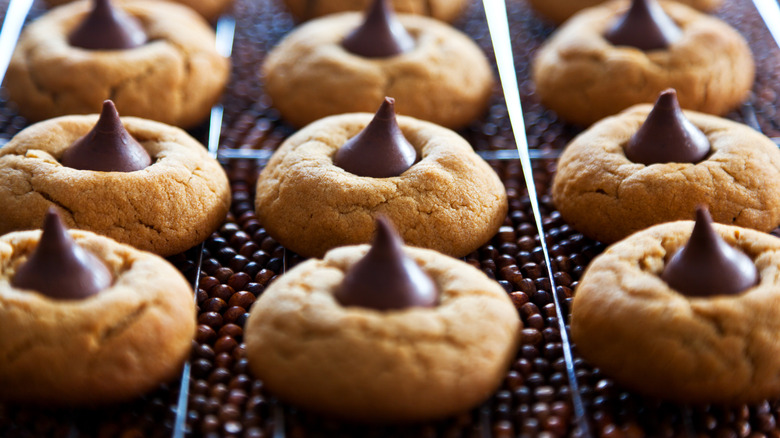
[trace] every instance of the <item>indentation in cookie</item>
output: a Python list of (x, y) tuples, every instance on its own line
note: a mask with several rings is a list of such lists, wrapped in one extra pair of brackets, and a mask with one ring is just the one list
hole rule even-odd
[(710, 153), (711, 145), (705, 134), (688, 120), (682, 112), (674, 89), (667, 89), (660, 94), (654, 106), (641, 127), (630, 139), (625, 148), (626, 157), (633, 162), (648, 165), (658, 163), (678, 162), (683, 163), (696, 163), (704, 159)]
[(347, 141), (337, 152), (334, 159), (334, 164), (351, 173), (361, 176), (379, 178), (398, 176), (411, 167), (417, 160), (417, 151), (404, 136), (397, 123), (394, 107), (395, 99), (386, 96), (384, 101), (369, 124), (359, 133)]
[(376, 220), (376, 233), (371, 248), (365, 256), (348, 270), (342, 282), (335, 292), (335, 297), (343, 306), (358, 306), (381, 310), (405, 309), (411, 307), (433, 307), (437, 305), (440, 293), (435, 283), (415, 262), (403, 252), (401, 240), (387, 219), (381, 217)]
[(394, 56), (412, 50), (415, 45), (414, 40), (397, 18), (394, 12), (389, 6), (386, 0), (374, 0), (366, 15), (363, 23), (342, 40), (342, 46), (351, 53), (370, 58), (381, 58)]
[(660, 49), (664, 49), (679, 39), (682, 35), (682, 31), (676, 24), (664, 11), (656, 0), (632, 0), (631, 6), (625, 15), (621, 16), (610, 29), (606, 31), (605, 38), (614, 45), (632, 46), (645, 51)]
[(688, 296), (707, 296), (736, 294), (758, 284), (759, 274), (754, 262), (744, 253), (730, 246), (713, 229), (709, 211), (701, 205), (696, 212), (696, 222), (688, 242), (670, 258), (662, 273), (661, 278), (677, 291)]
[(64, 153), (60, 161), (64, 165), (75, 169), (112, 172), (131, 172), (144, 169), (151, 164), (151, 158), (148, 153), (126, 130), (112, 101), (106, 100), (99, 118), (92, 130), (84, 136), (74, 142)]
[(132, 17), (119, 8), (114, 8), (109, 0), (94, 0), (93, 8), (79, 25), (69, 34), (69, 43), (74, 46), (90, 50), (118, 50), (135, 48), (147, 43), (147, 36), (138, 20)]
[(11, 285), (16, 288), (33, 290), (55, 299), (83, 299), (98, 293), (112, 284), (113, 276), (105, 264), (94, 255), (81, 247), (71, 238), (55, 210), (51, 207), (46, 215), (41, 236), (38, 245), (26, 262), (21, 265), (11, 280)]

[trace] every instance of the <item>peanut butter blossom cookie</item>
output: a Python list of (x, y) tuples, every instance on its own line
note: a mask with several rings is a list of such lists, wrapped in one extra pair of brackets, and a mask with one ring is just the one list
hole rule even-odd
[(682, 108), (718, 115), (727, 113), (746, 99), (754, 81), (754, 64), (750, 50), (745, 39), (724, 22), (675, 2), (658, 2), (654, 0), (632, 0), (631, 4), (625, 1), (610, 3), (582, 11), (557, 30), (538, 52), (533, 64), (533, 78), (541, 101), (567, 121), (577, 124), (588, 125), (636, 104), (653, 102), (659, 92), (669, 87), (676, 88)]
[(182, 130), (156, 122), (130, 117), (120, 120), (112, 102), (106, 101), (100, 116), (67, 116), (39, 123), (19, 132), (0, 152), (0, 203), (6, 210), (0, 217), (0, 233), (38, 227), (49, 206), (59, 207), (67, 224), (73, 227), (89, 230), (161, 255), (172, 255), (186, 250), (202, 241), (219, 226), (227, 213), (230, 202), (230, 192), (226, 175), (217, 161), (208, 157), (204, 147)]
[(112, 7), (108, 0), (95, 0), (92, 9), (86, 1), (80, 1), (52, 10), (26, 28), (13, 55), (7, 75), (8, 97), (18, 105), (20, 114), (34, 122), (63, 115), (96, 113), (105, 99), (112, 99), (124, 115), (141, 117), (183, 127), (192, 127), (202, 121), (209, 113), (211, 106), (217, 102), (228, 79), (229, 61), (216, 53), (214, 33), (205, 21), (186, 7), (167, 2), (138, 0), (121, 4), (121, 8)]
[[(186, 6), (194, 10), (204, 18), (209, 21), (213, 21), (228, 9), (232, 4), (234, 0), (174, 0), (175, 2)], [(70, 2), (73, 0), (45, 0), (45, 3), (52, 7), (62, 5)], [(122, 2), (134, 1), (136, 0), (122, 0)]]
[(257, 185), (255, 205), (258, 216), (270, 235), (288, 248), (302, 255), (321, 257), (327, 250), (339, 246), (369, 242), (375, 230), (374, 218), (383, 214), (392, 221), (408, 244), (434, 249), (455, 256), (464, 256), (475, 250), (495, 234), (505, 218), (507, 207), (506, 193), (498, 176), (472, 149), (464, 139), (448, 129), (408, 117), (395, 117), (392, 99), (387, 98), (373, 119), (370, 114), (347, 114), (325, 118), (302, 129), (283, 143), (260, 174)]
[(195, 330), (195, 311), (191, 288), (181, 274), (163, 259), (86, 231), (67, 231), (54, 211), (50, 210), (46, 215), (43, 231), (16, 232), (0, 237), (0, 327), (3, 333), (13, 333), (0, 339), (0, 400), (54, 405), (95, 404), (127, 400), (149, 391), (179, 374), (182, 364), (189, 354)]
[[(372, 0), (284, 0), (289, 9), (297, 18), (306, 20), (334, 13), (349, 11), (361, 11), (370, 6)], [(392, 7), (398, 12), (430, 16), (439, 20), (450, 22), (457, 18), (467, 5), (467, 0), (391, 0)]]
[[(561, 24), (573, 15), (583, 9), (599, 5), (605, 2), (605, 0), (528, 0), (528, 2), (536, 12), (557, 24)], [(711, 12), (720, 6), (723, 0), (679, 0), (679, 3), (685, 4), (698, 10), (705, 12)]]
[(685, 221), (662, 224), (637, 233), (609, 248), (588, 267), (576, 291), (572, 309), (572, 335), (579, 352), (588, 360), (625, 386), (648, 395), (682, 402), (705, 403), (751, 403), (780, 395), (780, 345), (776, 341), (780, 333), (780, 269), (780, 240), (770, 235), (744, 228), (711, 223), (704, 209), (697, 213), (696, 223)]
[(463, 262), (430, 250), (403, 246), (388, 223), (379, 222), (374, 244), (334, 249), (321, 260), (311, 259), (299, 265), (274, 282), (253, 306), (244, 331), (250, 368), (278, 398), (309, 410), (350, 420), (387, 422), (412, 421), (443, 417), (468, 410), (486, 399), (501, 383), (514, 356), (522, 324), (508, 296), (497, 283)]
[(385, 0), (375, 0), (367, 14), (345, 13), (310, 21), (293, 31), (270, 53), (262, 68), (266, 90), (284, 119), (298, 127), (330, 115), (355, 112), (371, 112), (385, 95), (397, 98), (399, 113), (429, 121), (454, 129), (464, 126), (480, 116), (486, 109), (493, 86), (492, 72), (484, 54), (468, 37), (447, 25), (429, 18), (411, 15), (396, 16), (388, 7)]
[(715, 221), (769, 232), (780, 224), (780, 151), (771, 139), (746, 126), (718, 117), (680, 110), (673, 89), (661, 94), (654, 107), (639, 105), (594, 125), (571, 142), (560, 158), (552, 189), (553, 199), (563, 218), (586, 236), (605, 242), (613, 242), (654, 224), (692, 218), (697, 205), (706, 204)]

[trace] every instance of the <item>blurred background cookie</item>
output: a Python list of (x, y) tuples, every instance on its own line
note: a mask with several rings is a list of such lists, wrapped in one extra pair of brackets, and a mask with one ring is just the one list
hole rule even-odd
[[(604, 0), (528, 0), (528, 2), (536, 12), (544, 18), (551, 21), (556, 24), (560, 24), (564, 22), (574, 14), (583, 9), (599, 5), (606, 2)], [(679, 0), (679, 2), (701, 11), (706, 12), (710, 12), (718, 8), (724, 0)]]
[(385, 0), (376, 0), (367, 15), (355, 12), (334, 15), (310, 21), (291, 32), (268, 56), (263, 66), (266, 91), (284, 119), (298, 128), (326, 116), (354, 112), (373, 112), (383, 96), (393, 96), (397, 101), (397, 111), (401, 114), (429, 121), (454, 129), (464, 126), (485, 112), (494, 84), (491, 69), (483, 52), (467, 37), (459, 31), (441, 22), (425, 17), (406, 14), (396, 17), (387, 7)]
[(203, 121), (220, 97), (229, 75), (229, 61), (216, 52), (214, 32), (203, 19), (188, 8), (173, 3), (156, 1), (131, 1), (112, 8), (107, 0), (95, 0), (94, 7), (87, 1), (75, 2), (50, 11), (25, 28), (11, 60), (6, 79), (8, 97), (18, 105), (20, 114), (31, 121), (38, 121), (58, 116), (99, 112), (103, 101), (111, 98), (123, 115), (141, 117), (187, 128), (192, 127)]
[(743, 37), (723, 21), (674, 2), (657, 2), (653, 0), (634, 0), (614, 2), (583, 10), (556, 31), (539, 50), (533, 64), (533, 78), (540, 101), (568, 122), (586, 126), (635, 104), (653, 102), (660, 91), (670, 87), (676, 89), (682, 108), (723, 116), (746, 99), (754, 81), (754, 64), (750, 49)]
[[(334, 13), (350, 11), (365, 11), (371, 4), (373, 0), (283, 0), (287, 7), (294, 16), (302, 20), (306, 20)], [(429, 16), (443, 21), (450, 22), (457, 18), (468, 4), (467, 0), (391, 0), (393, 9), (398, 12)]]

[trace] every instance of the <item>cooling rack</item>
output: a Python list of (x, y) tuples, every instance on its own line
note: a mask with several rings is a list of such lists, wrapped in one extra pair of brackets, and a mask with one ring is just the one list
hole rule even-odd
[[(190, 358), (179, 380), (162, 385), (151, 393), (128, 403), (101, 407), (57, 409), (0, 404), (0, 436), (121, 437), (221, 436), (282, 438), (349, 436), (388, 437), (555, 437), (587, 435), (578, 424), (586, 424), (592, 436), (619, 437), (657, 436), (780, 437), (780, 399), (742, 406), (689, 406), (649, 399), (626, 390), (579, 357), (575, 346), (562, 341), (557, 311), (567, 320), (574, 291), (585, 267), (605, 246), (585, 238), (563, 221), (551, 201), (549, 192), (558, 153), (580, 130), (561, 121), (539, 103), (530, 80), (530, 59), (554, 28), (539, 19), (522, 0), (510, 0), (508, 14), (535, 183), (545, 235), (537, 233), (502, 94), (497, 86), (490, 108), (483, 117), (460, 132), (504, 180), (509, 200), (509, 213), (496, 236), (464, 259), (504, 286), (525, 324), (519, 351), (500, 388), (485, 403), (455, 417), (419, 424), (375, 427), (340, 422), (305, 412), (277, 400), (248, 370), (242, 338), (248, 310), (269, 283), (303, 260), (268, 236), (255, 215), (253, 205), (255, 180), (270, 155), (295, 130), (284, 123), (263, 90), (259, 69), (267, 52), (296, 25), (278, 0), (237, 0), (231, 15), (235, 17), (235, 39), (232, 49), (233, 70), (230, 83), (221, 103), (222, 122), (217, 154), (228, 174), (233, 194), (231, 209), (223, 225), (201, 245), (169, 259), (193, 284), (199, 323)], [(780, 100), (780, 51), (750, 0), (730, 0), (716, 13), (747, 37), (757, 62), (756, 84), (747, 104), (727, 116), (748, 124), (770, 136), (780, 137), (780, 116), (775, 112)], [(481, 3), (473, 2), (454, 25), (472, 37), (493, 62), (493, 52)], [(28, 124), (4, 98), (0, 89), (0, 139), (8, 139)], [(548, 244), (556, 289), (552, 290), (540, 246), (541, 238)], [(217, 131), (206, 124), (191, 132), (205, 144)], [(571, 367), (580, 391), (573, 393), (566, 373)], [(34, 3), (30, 17), (44, 13), (42, 4)], [(574, 412), (574, 399), (582, 404), (582, 412)], [(0, 10), (5, 11), (9, 3), (0, 1)], [(567, 361), (563, 352), (571, 352), (572, 361)], [(553, 294), (561, 306), (557, 310)]]

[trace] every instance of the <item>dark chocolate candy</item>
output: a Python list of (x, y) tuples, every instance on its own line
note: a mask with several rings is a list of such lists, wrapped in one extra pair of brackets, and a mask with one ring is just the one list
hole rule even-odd
[(394, 56), (412, 50), (415, 45), (414, 40), (400, 22), (386, 0), (374, 0), (367, 12), (363, 23), (346, 37), (342, 42), (342, 46), (348, 51), (357, 55), (369, 58), (381, 58)]
[(677, 291), (687, 296), (698, 297), (737, 294), (757, 284), (759, 275), (755, 264), (746, 254), (730, 246), (714, 231), (707, 208), (699, 207), (696, 214), (696, 222), (689, 241), (669, 259), (660, 277)]
[(343, 306), (357, 306), (380, 310), (404, 309), (411, 307), (433, 307), (437, 305), (439, 297), (438, 288), (431, 278), (410, 258), (403, 252), (401, 240), (387, 220), (380, 217), (377, 221), (377, 229), (371, 248), (366, 255), (347, 271), (344, 279), (335, 292), (335, 297)]
[(91, 131), (73, 143), (64, 153), (60, 161), (65, 166), (82, 170), (130, 172), (144, 169), (151, 164), (151, 158), (147, 152), (125, 129), (120, 119), (117, 111), (112, 101), (108, 100), (104, 102), (101, 114), (96, 124)]
[(55, 210), (51, 207), (46, 215), (39, 243), (26, 262), (20, 266), (10, 282), (13, 287), (21, 289), (31, 289), (54, 299), (83, 299), (98, 293), (112, 284), (113, 280), (111, 273), (104, 263), (95, 256), (75, 243), (68, 233)]
[(394, 99), (386, 97), (373, 119), (361, 132), (347, 141), (337, 152), (333, 163), (349, 172), (361, 176), (379, 178), (397, 176), (404, 172), (417, 161), (417, 151), (405, 138), (397, 123), (394, 108)]
[(632, 0), (631, 6), (625, 15), (619, 17), (615, 24), (606, 31), (605, 38), (615, 46), (632, 46), (644, 51), (666, 48), (682, 36), (682, 31), (660, 6), (656, 0)]
[(711, 147), (710, 143), (705, 134), (690, 122), (681, 111), (674, 89), (667, 89), (661, 93), (644, 123), (628, 142), (625, 148), (625, 156), (633, 162), (648, 165), (656, 163), (676, 162), (681, 163), (696, 163), (702, 160), (709, 154)]
[(94, 0), (94, 4), (92, 9), (85, 18), (69, 35), (69, 43), (73, 46), (91, 50), (117, 50), (134, 48), (147, 43), (147, 37), (139, 21), (118, 8), (114, 8), (109, 0)]

